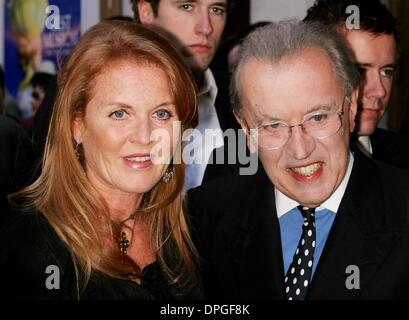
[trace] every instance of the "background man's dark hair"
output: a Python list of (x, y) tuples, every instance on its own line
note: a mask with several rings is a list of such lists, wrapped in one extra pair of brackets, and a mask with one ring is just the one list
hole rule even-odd
[[(140, 22), (139, 15), (137, 7), (137, 4), (139, 0), (130, 0), (130, 2), (131, 2), (134, 14), (134, 20), (138, 22)], [(161, 0), (145, 0), (150, 3), (154, 14), (155, 16), (156, 17), (158, 13), (159, 1)]]
[(378, 0), (316, 0), (314, 5), (308, 9), (307, 14), (303, 21), (318, 21), (325, 24), (335, 26), (345, 26), (347, 18), (351, 16), (351, 13), (346, 13), (346, 8), (351, 5), (354, 5), (358, 7), (360, 11), (360, 30), (376, 34), (393, 34), (397, 42), (399, 37), (396, 20), (385, 6)]
[(30, 82), (33, 87), (38, 86), (45, 92), (46, 92), (54, 76), (50, 74), (41, 72), (38, 72), (34, 74), (30, 81)]
[(228, 55), (231, 49), (242, 42), (251, 32), (260, 27), (262, 27), (270, 23), (269, 21), (261, 21), (250, 25), (238, 34), (233, 35), (224, 40), (219, 47), (210, 66), (212, 70), (216, 70), (225, 72), (229, 72), (228, 61)]

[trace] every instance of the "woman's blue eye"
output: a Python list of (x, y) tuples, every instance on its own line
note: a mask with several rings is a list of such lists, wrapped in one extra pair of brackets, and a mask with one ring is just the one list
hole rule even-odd
[(160, 110), (155, 113), (156, 118), (160, 119), (161, 120), (165, 120), (170, 118), (171, 117), (171, 113), (169, 111), (165, 110)]
[(110, 116), (111, 117), (113, 117), (115, 119), (123, 119), (126, 114), (124, 110), (118, 110), (113, 112), (112, 112)]

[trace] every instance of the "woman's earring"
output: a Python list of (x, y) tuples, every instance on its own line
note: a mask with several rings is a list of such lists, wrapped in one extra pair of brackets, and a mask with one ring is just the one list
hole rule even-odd
[(121, 230), (120, 237), (118, 243), (119, 248), (122, 256), (126, 256), (127, 254), (127, 250), (130, 244), (130, 242), (127, 238), (125, 232), (122, 232)]
[(77, 141), (75, 148), (75, 154), (78, 161), (81, 161), (82, 155), (82, 143), (78, 143)]
[(168, 167), (163, 177), (162, 176), (162, 180), (166, 183), (170, 183), (168, 182), (173, 178), (175, 171), (175, 169), (173, 165), (172, 165)]

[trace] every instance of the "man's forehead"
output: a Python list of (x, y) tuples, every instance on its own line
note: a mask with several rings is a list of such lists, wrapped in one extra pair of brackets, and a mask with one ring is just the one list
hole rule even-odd
[(361, 30), (354, 30), (345, 32), (345, 37), (349, 47), (352, 51), (352, 55), (357, 63), (371, 63), (371, 59), (376, 61), (383, 60), (384, 64), (391, 64), (395, 63), (397, 50), (397, 46), (395, 38), (392, 34), (377, 34)]
[(236, 75), (236, 79), (239, 83), (243, 94), (250, 97), (270, 100), (272, 96), (284, 99), (292, 96), (296, 98), (300, 97), (303, 92), (310, 98), (312, 92), (324, 96), (336, 96), (341, 88), (332, 64), (326, 54), (317, 50), (311, 50), (308, 52), (288, 56), (276, 61), (260, 58), (249, 58), (240, 65)]
[[(298, 118), (311, 113), (321, 111), (336, 111), (338, 106), (342, 103), (343, 91), (342, 87), (337, 83), (324, 89), (320, 87), (315, 90), (307, 88), (298, 88), (298, 86), (288, 87), (282, 87), (278, 90), (262, 84), (254, 83), (252, 85), (251, 81), (246, 81), (246, 83), (242, 83), (242, 92), (241, 97), (244, 110), (247, 117), (263, 122), (271, 120), (288, 120), (294, 117)], [(268, 79), (262, 78), (268, 82)]]

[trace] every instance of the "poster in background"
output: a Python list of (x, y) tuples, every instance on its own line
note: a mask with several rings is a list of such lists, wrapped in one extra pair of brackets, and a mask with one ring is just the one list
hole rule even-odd
[(31, 94), (30, 79), (35, 72), (56, 73), (64, 62), (72, 49), (80, 38), (81, 28), (81, 0), (5, 0), (5, 18), (5, 63), (4, 67), (6, 78), (6, 85), (8, 90), (18, 101), (24, 119), (31, 116), (31, 108), (29, 102)]

